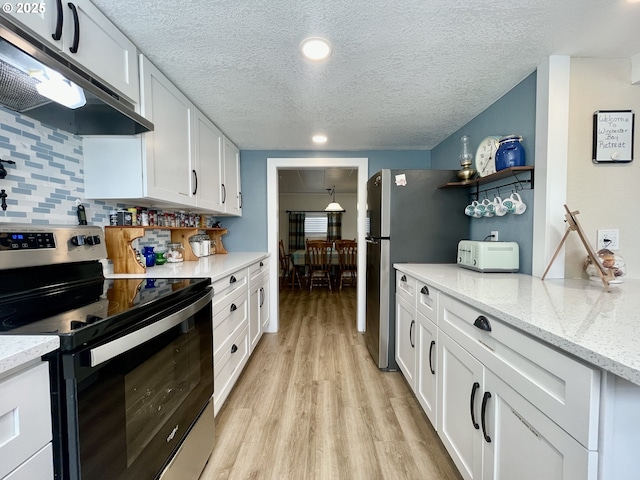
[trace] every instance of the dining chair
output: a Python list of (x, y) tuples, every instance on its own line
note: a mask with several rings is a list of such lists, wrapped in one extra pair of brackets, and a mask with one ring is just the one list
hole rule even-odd
[(327, 285), (330, 291), (332, 291), (331, 278), (330, 274), (331, 270), (331, 242), (320, 240), (307, 240), (306, 245), (306, 260), (308, 268), (308, 272), (307, 281), (311, 292), (315, 281), (317, 285)]
[(292, 261), (291, 255), (285, 253), (284, 245), (283, 240), (279, 240), (279, 256), (281, 273), (280, 286), (281, 288), (289, 275), (291, 278), (291, 288), (295, 288), (296, 279), (300, 288), (302, 288), (302, 284), (299, 276), (295, 266)]
[(343, 280), (348, 277), (350, 285), (355, 285), (357, 278), (357, 242), (354, 240), (337, 240), (335, 243), (339, 258), (339, 288), (341, 291), (343, 284)]

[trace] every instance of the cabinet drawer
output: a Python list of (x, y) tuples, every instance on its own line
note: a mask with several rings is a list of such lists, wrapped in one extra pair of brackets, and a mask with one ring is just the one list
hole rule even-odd
[(4, 480), (54, 480), (53, 464), (52, 445), (53, 444), (49, 443), (27, 461), (21, 465), (5, 478)]
[(248, 322), (248, 312), (247, 293), (241, 290), (232, 295), (228, 295), (223, 303), (221, 301), (220, 310), (213, 316), (213, 334), (214, 356), (214, 366), (218, 361), (223, 349), (230, 344), (235, 333), (246, 326)]
[(240, 289), (244, 289), (246, 294), (248, 282), (248, 269), (245, 268), (235, 272), (234, 273), (212, 283), (214, 294), (213, 298), (214, 310), (214, 316), (216, 304), (229, 295)]
[(417, 311), (422, 314), (434, 323), (437, 324), (437, 306), (439, 291), (424, 282), (417, 281), (416, 287), (417, 303)]
[[(591, 451), (597, 448), (600, 372), (593, 368), (505, 324), (500, 321), (442, 293), (439, 298), (439, 327), (509, 385)], [(474, 326), (482, 315), (489, 323), (491, 331), (483, 330)]]
[(5, 379), (0, 382), (0, 459), (0, 479), (6, 475), (51, 441), (52, 437), (48, 363), (41, 363), (33, 367), (15, 374)]
[(268, 271), (268, 264), (266, 258), (249, 266), (249, 276), (252, 282), (254, 281), (254, 277), (261, 274), (266, 271)]
[(249, 341), (248, 328), (245, 327), (237, 333), (228, 347), (222, 353), (221, 357), (214, 370), (214, 414), (217, 414), (227, 397), (240, 374), (248, 358), (249, 352)]
[(416, 288), (417, 284), (416, 279), (400, 271), (396, 271), (396, 293), (402, 298), (406, 300), (409, 304), (415, 308), (416, 304)]

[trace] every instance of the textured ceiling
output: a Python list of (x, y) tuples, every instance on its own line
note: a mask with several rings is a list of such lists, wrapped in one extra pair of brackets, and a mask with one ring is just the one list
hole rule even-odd
[(353, 193), (357, 193), (357, 170), (350, 168), (328, 168), (324, 169), (316, 168), (305, 168), (292, 170), (282, 169), (278, 169), (279, 183), (279, 193), (330, 193), (326, 190), (335, 187), (337, 194)]
[[(551, 54), (597, 57), (628, 57), (640, 53), (640, 4), (619, 0), (407, 0), (392, 3), (387, 0), (260, 0), (246, 1), (199, 0), (176, 2), (157, 0), (93, 0), (183, 92), (242, 149), (314, 149), (310, 135), (321, 132), (330, 137), (323, 150), (398, 149), (431, 149), (502, 96), (530, 73)], [(333, 43), (333, 56), (318, 65), (302, 59), (298, 52), (299, 43), (308, 36), (324, 36)]]

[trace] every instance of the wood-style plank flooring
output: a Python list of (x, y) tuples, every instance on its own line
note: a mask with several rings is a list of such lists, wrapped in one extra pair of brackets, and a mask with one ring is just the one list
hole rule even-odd
[(216, 418), (216, 446), (200, 480), (229, 479), (410, 479), (435, 480), (461, 479), (456, 469), (400, 372), (381, 372), (374, 364), (365, 345), (363, 335), (356, 331), (356, 288), (347, 288), (331, 293), (325, 288), (315, 288), (312, 293), (286, 287), (280, 291), (280, 332), (272, 334), (264, 334), (242, 375)]

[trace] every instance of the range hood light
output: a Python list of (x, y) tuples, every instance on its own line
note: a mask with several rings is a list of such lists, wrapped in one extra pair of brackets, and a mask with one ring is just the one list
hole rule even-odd
[(42, 81), (35, 86), (39, 94), (69, 108), (74, 109), (84, 106), (86, 103), (86, 99), (83, 90), (75, 84), (65, 79), (60, 78), (58, 79), (49, 79)]

